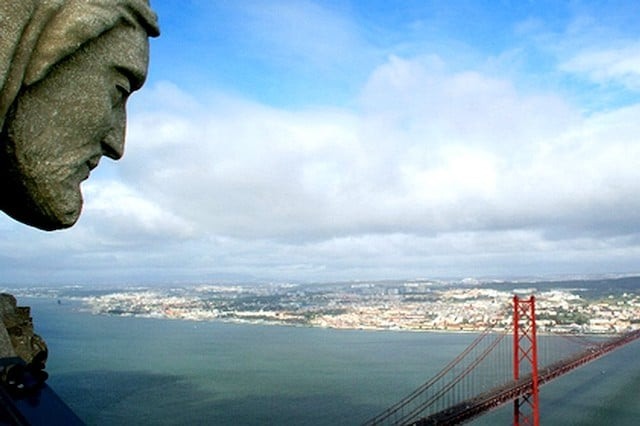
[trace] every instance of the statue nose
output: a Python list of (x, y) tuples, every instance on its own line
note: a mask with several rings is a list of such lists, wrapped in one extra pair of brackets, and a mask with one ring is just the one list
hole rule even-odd
[(115, 128), (110, 131), (103, 140), (101, 144), (102, 151), (104, 155), (112, 159), (117, 160), (121, 158), (124, 153), (124, 149), (125, 131), (124, 127), (116, 129)]
[(119, 159), (124, 155), (125, 132), (126, 117), (117, 117), (114, 121), (112, 127), (102, 141), (101, 144), (103, 155), (115, 160)]

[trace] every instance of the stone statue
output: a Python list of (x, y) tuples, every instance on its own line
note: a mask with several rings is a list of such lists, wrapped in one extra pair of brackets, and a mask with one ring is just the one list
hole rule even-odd
[(0, 5), (0, 174), (0, 208), (16, 220), (44, 230), (62, 229), (73, 225), (79, 217), (83, 202), (80, 186), (103, 155), (116, 160), (123, 155), (125, 124), (125, 103), (130, 93), (140, 88), (146, 77), (148, 61), (148, 37), (159, 35), (156, 17), (146, 0), (1, 0)]
[[(140, 88), (146, 79), (149, 51), (148, 38), (160, 35), (156, 17), (146, 0), (0, 0), (0, 208), (16, 220), (44, 230), (62, 229), (73, 225), (79, 217), (83, 201), (79, 186), (98, 164), (102, 156), (118, 159), (123, 155), (125, 128), (125, 105), (129, 94)], [(36, 383), (45, 381), (44, 365), (48, 351), (43, 340), (34, 333), (28, 308), (18, 307), (14, 296), (2, 294), (0, 298), (0, 382), (14, 390), (22, 390), (27, 382)]]

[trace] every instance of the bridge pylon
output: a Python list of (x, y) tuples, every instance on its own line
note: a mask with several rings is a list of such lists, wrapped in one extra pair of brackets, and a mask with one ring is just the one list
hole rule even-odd
[(521, 299), (515, 294), (513, 300), (514, 306), (513, 321), (514, 343), (513, 374), (515, 382), (527, 374), (531, 374), (531, 388), (523, 397), (514, 399), (514, 426), (539, 426), (539, 393), (538, 358), (535, 313), (535, 298), (532, 294), (529, 299)]

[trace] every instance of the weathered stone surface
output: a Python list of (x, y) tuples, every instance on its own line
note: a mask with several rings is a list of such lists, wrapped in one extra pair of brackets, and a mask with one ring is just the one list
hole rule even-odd
[(0, 319), (2, 323), (0, 325), (0, 358), (18, 356), (28, 364), (35, 362), (43, 364), (40, 368), (44, 368), (44, 362), (46, 360), (48, 351), (45, 342), (41, 337), (34, 333), (33, 323), (30, 314), (30, 308), (26, 307), (18, 307), (15, 297), (9, 294), (3, 293), (0, 296)]
[(14, 348), (7, 330), (4, 326), (0, 326), (0, 359), (3, 358), (15, 357), (16, 355)]
[(3, 0), (0, 4), (0, 113), (0, 208), (15, 219), (41, 229), (50, 230), (69, 227), (78, 219), (83, 202), (80, 186), (103, 155), (117, 160), (123, 155), (125, 127), (125, 105), (129, 94), (142, 86), (146, 76), (148, 60), (148, 37), (159, 34), (155, 15), (146, 0)]

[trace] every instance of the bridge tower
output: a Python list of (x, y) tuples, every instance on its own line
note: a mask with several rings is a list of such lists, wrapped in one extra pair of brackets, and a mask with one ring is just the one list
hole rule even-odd
[(514, 334), (514, 349), (513, 370), (514, 380), (518, 381), (523, 375), (530, 373), (532, 379), (530, 391), (522, 397), (514, 399), (514, 426), (539, 426), (539, 401), (538, 378), (538, 359), (535, 314), (535, 299), (533, 295), (528, 299), (520, 299), (516, 294), (513, 298), (514, 308), (513, 320)]

